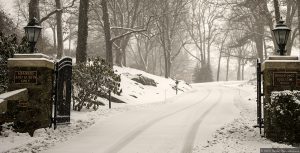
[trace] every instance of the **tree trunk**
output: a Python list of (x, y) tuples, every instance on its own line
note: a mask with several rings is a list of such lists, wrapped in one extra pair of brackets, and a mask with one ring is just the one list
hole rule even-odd
[[(29, 5), (28, 12), (29, 10), (29, 23), (31, 19), (36, 18), (39, 22), (40, 18), (40, 13), (39, 4), (39, 0), (30, 0)], [(44, 44), (39, 42), (41, 42), (42, 39), (43, 41), (43, 32), (41, 32), (40, 36), (35, 46), (36, 47), (38, 51), (43, 51), (44, 49)]]
[[(300, 0), (297, 0), (298, 16), (298, 31), (300, 31)], [(298, 35), (299, 41), (300, 42), (300, 38)], [(299, 55), (300, 57), (300, 53), (299, 51)], [(299, 43), (299, 44), (300, 44), (300, 43)]]
[(119, 39), (113, 42), (119, 47), (115, 47), (114, 52), (115, 50), (115, 64), (118, 66), (122, 66), (122, 52), (121, 47), (120, 47), (123, 40), (121, 39)]
[(79, 12), (78, 33), (78, 38), (76, 52), (76, 63), (85, 63), (87, 59), (87, 46), (88, 28), (88, 16), (89, 4), (89, 0), (80, 0)]
[(168, 51), (164, 50), (164, 56), (165, 68), (164, 66), (165, 72), (165, 78), (168, 78), (168, 71), (167, 73), (168, 69), (168, 65), (167, 52)]
[(221, 52), (223, 51), (221, 50), (219, 55), (218, 62), (217, 75), (217, 81), (219, 81), (220, 77), (220, 67), (222, 54)]
[(170, 33), (171, 33), (169, 26), (169, 22), (170, 22), (168, 18), (167, 23), (167, 31), (168, 29), (166, 40), (167, 38), (167, 59), (166, 57), (168, 65), (167, 70), (167, 77), (165, 78), (169, 78), (171, 75), (171, 69), (172, 63), (171, 58), (172, 44), (172, 40), (171, 42), (170, 38), (171, 40), (169, 32)]
[(255, 41), (256, 47), (258, 58), (260, 58), (261, 61), (264, 61), (263, 54), (264, 49), (263, 51), (264, 32), (264, 25), (263, 27), (264, 23), (262, 17), (258, 17), (257, 21), (256, 24), (257, 22), (256, 28)]
[(40, 20), (40, 15), (39, 4), (39, 0), (30, 0), (29, 5), (29, 20), (30, 20), (35, 17), (36, 19)]
[(52, 27), (51, 25), (52, 29), (51, 27), (53, 34), (53, 42), (54, 48), (56, 51), (57, 47), (56, 34), (56, 30), (55, 26)]
[(113, 44), (111, 40), (111, 35), (110, 26), (109, 15), (107, 5), (107, 0), (102, 0), (101, 4), (103, 13), (103, 17), (102, 18), (104, 26), (105, 39), (106, 47), (106, 60), (108, 64), (112, 67), (113, 67), (113, 57), (112, 46)]
[(242, 63), (242, 68), (241, 73), (242, 71), (242, 75), (241, 79), (244, 80), (244, 72), (245, 64), (243, 59), (242, 61), (243, 65)]
[(280, 15), (279, 5), (278, 0), (273, 0), (274, 4), (275, 15), (276, 23), (280, 23), (279, 22), (281, 16)]
[(267, 57), (267, 49), (266, 40), (264, 38), (263, 42), (264, 50), (264, 59), (267, 59), (268, 55)]
[(165, 78), (169, 78), (171, 75), (171, 68), (172, 64), (171, 59), (171, 54), (169, 50), (167, 53), (167, 60), (168, 64), (167, 71), (167, 77)]
[(120, 64), (124, 65), (125, 67), (127, 63), (126, 62), (126, 49), (128, 44), (131, 37), (131, 35), (126, 36), (124, 39), (123, 38), (120, 48), (121, 46), (120, 52), (121, 50), (121, 59), (119, 60), (121, 60)]
[(242, 59), (238, 58), (238, 62), (237, 75), (237, 80), (241, 80), (241, 60)]
[(228, 81), (229, 77), (229, 68), (230, 56), (227, 57), (226, 71), (226, 81)]
[(154, 52), (153, 51), (152, 58), (152, 74), (156, 74), (156, 66), (158, 62), (157, 61), (157, 57), (156, 57)]
[(71, 24), (69, 24), (69, 34), (70, 32), (69, 41), (69, 45), (68, 49), (69, 55), (67, 56), (72, 56), (71, 49), (72, 37), (73, 39), (72, 33), (73, 33)]
[[(56, 14), (57, 28), (57, 59), (60, 59), (62, 57), (63, 53), (63, 38), (62, 23), (62, 11), (58, 11)], [(58, 9), (62, 9), (61, 0), (55, 0), (56, 4), (56, 8)]]
[[(270, 31), (272, 31), (273, 27), (274, 29), (273, 22), (273, 17), (268, 8), (268, 1), (267, 1), (262, 0), (257, 2), (260, 2), (262, 6), (260, 10), (264, 11), (259, 13), (261, 14), (260, 15), (265, 17), (266, 21)], [(271, 32), (271, 34), (273, 45), (274, 46), (273, 53), (276, 54), (276, 51), (278, 48), (273, 32)]]
[(123, 54), (123, 66), (125, 66), (126, 68), (127, 64), (126, 53), (126, 49), (124, 49), (123, 52), (122, 56)]
[(160, 69), (160, 74), (158, 75), (162, 76), (163, 74), (163, 69), (162, 65), (163, 67), (162, 60), (162, 56), (160, 56), (160, 67), (159, 65)]
[(293, 33), (290, 33), (286, 46), (285, 50), (286, 48), (286, 55), (289, 56), (291, 55), (292, 47), (293, 47), (293, 43), (291, 39), (291, 34)]
[(211, 56), (210, 49), (211, 47), (210, 40), (208, 41), (207, 50), (207, 65), (211, 65)]

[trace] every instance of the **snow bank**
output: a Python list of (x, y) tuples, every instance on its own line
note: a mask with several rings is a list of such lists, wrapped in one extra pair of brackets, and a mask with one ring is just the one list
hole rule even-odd
[[(167, 99), (176, 95), (176, 91), (174, 87), (176, 86), (175, 81), (175, 80), (168, 78), (167, 80), (166, 78), (150, 74), (143, 71), (125, 67), (119, 67), (115, 66), (114, 69), (116, 73), (121, 75), (121, 85), (122, 91), (121, 96), (114, 95), (117, 97), (122, 100), (132, 104), (143, 103), (150, 103), (163, 101)], [(157, 87), (144, 85), (132, 80), (130, 80), (138, 75), (141, 75), (152, 79), (157, 83)], [(179, 81), (178, 88), (179, 88), (178, 93), (179, 94), (180, 94), (191, 89), (191, 86), (187, 84), (187, 83), (183, 81)]]

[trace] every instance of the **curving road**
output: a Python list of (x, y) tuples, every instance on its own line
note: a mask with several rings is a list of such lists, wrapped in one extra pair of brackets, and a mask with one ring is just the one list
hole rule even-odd
[(239, 99), (239, 92), (237, 89), (220, 85), (216, 83), (210, 83), (206, 84), (198, 84), (194, 85), (194, 90), (175, 97), (169, 100), (165, 103), (160, 103), (138, 110), (124, 112), (106, 119), (106, 120), (91, 127), (67, 141), (56, 145), (45, 152), (58, 153), (63, 153), (67, 152), (78, 153), (139, 153), (189, 153), (193, 151), (194, 145), (198, 145), (205, 144), (208, 139), (212, 136), (213, 132), (225, 124), (231, 122), (239, 113), (234, 104), (234, 99)]

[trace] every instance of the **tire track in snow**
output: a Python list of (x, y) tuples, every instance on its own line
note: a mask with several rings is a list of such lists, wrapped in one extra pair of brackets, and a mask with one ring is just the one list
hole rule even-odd
[(162, 116), (152, 120), (136, 129), (128, 134), (128, 135), (124, 137), (115, 144), (110, 147), (110, 148), (105, 151), (105, 153), (116, 153), (118, 152), (132, 141), (139, 135), (144, 131), (152, 126), (156, 123), (162, 120), (178, 113), (186, 110), (190, 108), (193, 108), (194, 106), (199, 104), (209, 97), (210, 93), (211, 95), (211, 91), (212, 90), (208, 89), (208, 94), (206, 95), (200, 100), (195, 103), (183, 108), (176, 111)]
[(218, 105), (223, 95), (223, 91), (222, 91), (219, 96), (218, 98), (214, 103), (214, 104), (207, 109), (194, 123), (190, 129), (185, 139), (185, 142), (182, 150), (181, 153), (191, 153), (193, 149), (194, 145), (195, 137), (196, 139), (197, 132), (204, 118), (209, 114), (212, 109)]

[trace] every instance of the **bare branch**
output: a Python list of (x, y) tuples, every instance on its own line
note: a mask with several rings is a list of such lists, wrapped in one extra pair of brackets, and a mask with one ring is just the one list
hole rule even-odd
[(187, 43), (187, 41), (186, 41), (184, 42), (183, 42), (177, 52), (172, 56), (171, 61), (172, 61), (178, 56), (181, 51), (181, 50)]
[(139, 27), (130, 28), (122, 27), (110, 27), (111, 30), (121, 30), (134, 31), (134, 29), (141, 28)]
[(140, 29), (138, 30), (133, 30), (129, 32), (127, 32), (123, 34), (113, 38), (110, 40), (113, 42), (126, 36), (131, 34), (136, 33), (147, 31), (147, 29)]
[(152, 16), (150, 16), (146, 26), (146, 28), (142, 29), (134, 29), (126, 28), (131, 30), (127, 32), (113, 38), (110, 40), (113, 42), (126, 36), (131, 34), (136, 33), (143, 32), (148, 30), (148, 26), (151, 20)]
[(61, 9), (57, 9), (51, 12), (41, 19), (40, 18), (39, 24), (40, 24), (49, 18), (53, 15), (59, 12), (61, 12), (68, 8), (73, 7), (75, 3), (76, 0), (73, 0), (71, 4), (68, 6), (64, 7)]
[(201, 62), (201, 59), (194, 55), (188, 50), (183, 46), (184, 50), (190, 55), (200, 62)]
[(225, 56), (229, 57), (233, 57), (242, 59), (247, 60), (255, 60), (258, 58), (254, 57), (246, 57), (232, 54), (227, 52), (221, 51), (221, 53), (225, 54)]

